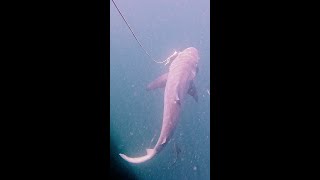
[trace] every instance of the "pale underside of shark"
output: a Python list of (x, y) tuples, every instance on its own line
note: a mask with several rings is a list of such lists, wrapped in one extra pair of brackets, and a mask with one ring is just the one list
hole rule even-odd
[(147, 90), (151, 90), (159, 88), (165, 87), (164, 98), (164, 105), (162, 126), (160, 135), (156, 144), (153, 149), (146, 149), (147, 153), (146, 155), (139, 157), (129, 157), (123, 154), (119, 154), (122, 158), (129, 162), (134, 163), (141, 163), (146, 161), (152, 158), (163, 149), (173, 134), (174, 131), (179, 120), (179, 115), (181, 110), (181, 106), (187, 94), (189, 94), (194, 97), (195, 100), (198, 101), (197, 91), (193, 82), (194, 78), (195, 78), (198, 71), (198, 65), (199, 57), (197, 49), (192, 47), (190, 47), (179, 53), (173, 57), (169, 68), (169, 72), (162, 75), (148, 85)]

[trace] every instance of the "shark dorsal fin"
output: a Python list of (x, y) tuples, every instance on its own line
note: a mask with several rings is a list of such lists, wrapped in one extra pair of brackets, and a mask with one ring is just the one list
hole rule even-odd
[(162, 142), (161, 141), (161, 145), (166, 143), (167, 142), (167, 138), (164, 138)]

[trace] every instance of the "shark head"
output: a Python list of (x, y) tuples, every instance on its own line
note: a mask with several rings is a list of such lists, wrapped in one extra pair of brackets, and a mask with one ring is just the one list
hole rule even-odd
[(188, 47), (190, 48), (187, 48), (182, 52), (185, 53), (196, 58), (193, 58), (194, 62), (195, 60), (197, 64), (199, 62), (197, 61), (201, 58), (199, 58), (199, 54), (197, 49), (193, 47)]
[(198, 51), (197, 49), (193, 47), (188, 47), (190, 48), (187, 48), (181, 52), (177, 51), (175, 51), (172, 55), (168, 57), (165, 61), (166, 62), (165, 65), (169, 65), (174, 61), (180, 58), (176, 58), (181, 55), (184, 56), (190, 56), (194, 58), (191, 58), (191, 62), (192, 60), (193, 62), (197, 67), (198, 62), (200, 58), (199, 57)]

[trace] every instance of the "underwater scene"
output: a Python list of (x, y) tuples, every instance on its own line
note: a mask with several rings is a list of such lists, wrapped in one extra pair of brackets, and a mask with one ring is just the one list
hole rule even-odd
[(110, 137), (111, 145), (110, 157), (117, 160), (124, 169), (129, 169), (133, 175), (132, 179), (151, 180), (210, 179), (210, 0), (110, 0)]

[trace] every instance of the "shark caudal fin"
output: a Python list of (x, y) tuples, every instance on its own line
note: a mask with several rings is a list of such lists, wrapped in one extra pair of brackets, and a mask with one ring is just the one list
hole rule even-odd
[(157, 152), (153, 149), (146, 149), (147, 153), (148, 154), (140, 157), (138, 157), (134, 158), (126, 156), (126, 155), (120, 153), (119, 155), (125, 160), (131, 163), (141, 163), (146, 161), (152, 158), (156, 153)]

